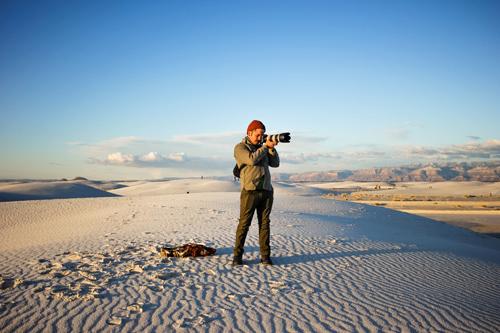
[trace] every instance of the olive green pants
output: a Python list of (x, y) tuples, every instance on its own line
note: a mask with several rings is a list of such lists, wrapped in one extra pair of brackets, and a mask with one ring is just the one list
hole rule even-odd
[(240, 197), (240, 215), (239, 222), (236, 233), (236, 237), (234, 249), (234, 257), (242, 257), (244, 250), (244, 245), (246, 237), (252, 221), (255, 210), (257, 211), (259, 230), (259, 244), (261, 257), (270, 257), (270, 217), (273, 201), (273, 191), (257, 191), (259, 190), (251, 191), (242, 190)]

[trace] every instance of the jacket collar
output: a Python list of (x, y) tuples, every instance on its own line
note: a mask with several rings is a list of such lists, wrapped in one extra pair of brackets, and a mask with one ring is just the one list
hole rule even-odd
[(242, 142), (246, 145), (254, 148), (257, 149), (263, 146), (261, 145), (263, 144), (255, 144), (257, 145), (251, 143), (247, 135), (245, 138), (243, 138)]

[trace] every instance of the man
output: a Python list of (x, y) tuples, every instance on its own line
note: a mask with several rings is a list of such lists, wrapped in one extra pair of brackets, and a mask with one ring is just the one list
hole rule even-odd
[(270, 217), (273, 201), (273, 188), (271, 184), (271, 178), (269, 167), (279, 167), (279, 157), (275, 147), (279, 143), (269, 140), (269, 136), (263, 144), (265, 129), (264, 124), (258, 120), (254, 120), (247, 126), (247, 136), (239, 143), (234, 147), (234, 154), (237, 164), (240, 169), (241, 192), (240, 197), (240, 217), (237, 229), (234, 251), (233, 265), (239, 265), (243, 264), (242, 258), (244, 250), (244, 244), (255, 210), (257, 211), (258, 222), (259, 226), (259, 244), (262, 264), (272, 265), (270, 254)]

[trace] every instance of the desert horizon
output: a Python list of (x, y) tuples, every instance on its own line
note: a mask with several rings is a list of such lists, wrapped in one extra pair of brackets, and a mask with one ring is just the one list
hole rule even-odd
[[(444, 222), (476, 232), (490, 235), (496, 237), (500, 237), (500, 182), (456, 181), (412, 182), (337, 181), (333, 182), (325, 181), (321, 182), (307, 181), (294, 182), (280, 180), (277, 184), (289, 184), (293, 186), (309, 187), (323, 190), (320, 196), (337, 200), (343, 200), (384, 207), (430, 218), (434, 220)], [(128, 193), (122, 188), (150, 182), (155, 183), (188, 180), (226, 180), (231, 181), (231, 177), (199, 177), (175, 178), (151, 180), (90, 180), (84, 177), (79, 176), (72, 179), (48, 180), (0, 180), (0, 202), (5, 201), (34, 200), (91, 197), (120, 196), (119, 192)], [(88, 187), (72, 187), (65, 189), (64, 183), (74, 183), (83, 184)], [(182, 187), (178, 188), (179, 193), (190, 192)], [(232, 183), (237, 184), (235, 179)]]
[[(374, 166), (369, 168), (343, 169), (334, 170), (330, 169), (298, 172), (294, 173), (274, 172), (272, 176), (273, 180), (299, 182), (339, 182), (348, 181), (371, 182), (377, 181), (398, 182), (430, 182), (453, 181), (471, 181), (494, 182), (500, 181), (500, 160), (489, 160), (491, 161), (433, 162), (387, 166)], [(226, 172), (213, 175), (203, 175), (202, 171), (198, 175), (182, 176), (165, 176), (153, 178), (129, 178), (125, 179), (84, 177), (83, 175), (68, 177), (44, 178), (17, 177), (19, 178), (6, 177), (0, 178), (0, 182), (19, 181), (57, 181), (80, 180), (107, 181), (122, 182), (141, 181), (159, 181), (186, 178), (202, 178), (229, 179), (234, 178), (230, 174), (228, 165)]]

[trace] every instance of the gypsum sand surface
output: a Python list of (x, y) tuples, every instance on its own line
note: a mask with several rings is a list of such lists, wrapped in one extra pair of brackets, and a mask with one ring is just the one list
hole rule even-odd
[[(255, 220), (247, 239), (245, 259), (249, 264), (233, 269), (230, 264), (239, 207), (239, 195), (233, 192), (201, 193), (0, 203), (0, 273), (3, 281), (0, 293), (0, 331), (5, 332), (68, 330), (143, 331), (298, 331), (427, 331), (496, 332), (500, 326), (499, 305), (500, 248), (498, 240), (482, 236), (423, 218), (382, 208), (293, 194), (293, 188), (277, 189), (272, 219), (272, 248), (275, 267), (259, 266), (257, 227)], [(191, 259), (164, 259), (158, 256), (157, 245), (176, 245), (192, 241), (199, 242), (218, 248), (216, 256)]]

